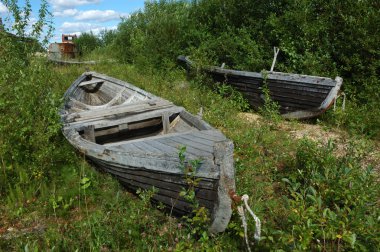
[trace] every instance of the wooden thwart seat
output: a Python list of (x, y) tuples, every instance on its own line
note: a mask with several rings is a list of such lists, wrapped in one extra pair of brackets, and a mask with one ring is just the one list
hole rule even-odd
[(78, 86), (80, 87), (88, 85), (96, 84), (100, 84), (104, 83), (104, 80), (97, 79), (99, 80), (93, 80), (81, 82)]

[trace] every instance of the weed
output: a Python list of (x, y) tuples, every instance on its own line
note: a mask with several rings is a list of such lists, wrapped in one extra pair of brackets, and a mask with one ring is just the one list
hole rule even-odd
[(228, 100), (231, 104), (234, 107), (241, 111), (247, 111), (251, 108), (248, 102), (244, 97), (241, 92), (236, 91), (232, 86), (222, 83), (224, 84), (219, 84), (215, 87), (217, 87), (217, 92), (224, 98), (228, 98)]
[(370, 167), (363, 169), (360, 165), (360, 156), (353, 154), (361, 151), (354, 147), (345, 157), (337, 158), (333, 156), (334, 145), (331, 141), (323, 148), (318, 148), (315, 143), (303, 139), (298, 148), (295, 170), (287, 178), (283, 178), (287, 191), (287, 203), (291, 211), (288, 220), (288, 224), (291, 229), (291, 236), (289, 232), (289, 242), (294, 249), (301, 250), (315, 249), (322, 250), (331, 250), (340, 251), (343, 247), (361, 250), (365, 247), (373, 249), (379, 246), (380, 240), (375, 235), (377, 228), (372, 216), (379, 215), (379, 206), (373, 201), (379, 194), (379, 188), (374, 184), (375, 176)]
[(273, 101), (270, 95), (270, 91), (267, 84), (268, 72), (264, 71), (262, 71), (263, 80), (262, 93), (264, 104), (259, 108), (259, 112), (266, 118), (271, 122), (272, 122), (276, 125), (275, 126), (279, 124), (279, 122), (281, 122), (280, 110), (280, 106), (277, 102)]

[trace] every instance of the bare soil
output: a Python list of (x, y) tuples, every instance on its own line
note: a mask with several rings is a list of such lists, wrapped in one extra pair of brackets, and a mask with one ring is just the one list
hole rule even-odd
[[(380, 174), (380, 143), (378, 142), (362, 139), (355, 139), (349, 136), (348, 133), (343, 130), (327, 127), (322, 125), (305, 123), (301, 121), (290, 121), (282, 120), (276, 127), (277, 129), (286, 133), (292, 138), (297, 139), (307, 138), (320, 144), (321, 146), (327, 144), (330, 140), (334, 143), (336, 147), (334, 152), (336, 156), (342, 156), (346, 154), (350, 145), (361, 145), (359, 149), (363, 149), (364, 153), (358, 153), (358, 155), (363, 155), (363, 168), (371, 165), (374, 167), (378, 174)], [(261, 124), (268, 123), (261, 115), (253, 113), (239, 113), (238, 117), (250, 123)]]

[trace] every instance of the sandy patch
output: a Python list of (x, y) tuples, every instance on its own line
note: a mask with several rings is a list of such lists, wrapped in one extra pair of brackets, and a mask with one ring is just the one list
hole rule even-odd
[[(342, 156), (346, 154), (349, 148), (350, 142), (358, 142), (358, 140), (354, 140), (350, 139), (348, 135), (345, 131), (326, 127), (322, 125), (319, 125), (304, 123), (301, 121), (289, 121), (283, 120), (275, 127), (279, 130), (287, 133), (291, 138), (298, 139), (306, 138), (319, 143), (321, 146), (326, 145), (329, 141), (333, 141), (335, 145), (335, 149), (334, 154), (337, 156)], [(362, 163), (363, 167), (366, 167), (371, 164), (380, 175), (380, 143), (372, 142), (367, 142), (374, 146), (371, 148), (366, 148), (366, 146), (360, 147), (367, 152), (363, 155), (364, 157)], [(265, 122), (261, 115), (253, 113), (239, 113), (238, 116), (241, 119), (249, 123), (255, 123), (259, 124)], [(362, 142), (357, 144), (363, 144)], [(364, 140), (364, 144), (366, 143)]]

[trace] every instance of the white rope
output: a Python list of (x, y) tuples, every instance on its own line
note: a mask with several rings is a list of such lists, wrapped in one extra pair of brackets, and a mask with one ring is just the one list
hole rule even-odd
[(255, 221), (255, 232), (254, 236), (255, 240), (259, 241), (260, 240), (261, 232), (261, 222), (259, 218), (255, 215), (251, 209), (248, 204), (249, 196), (245, 194), (245, 195), (242, 196), (242, 200), (243, 200), (248, 211), (251, 215)]
[(249, 196), (245, 194), (244, 194), (241, 199), (243, 200), (244, 204), (245, 205), (238, 206), (238, 212), (240, 216), (242, 221), (242, 225), (244, 229), (244, 235), (247, 247), (249, 252), (251, 252), (248, 239), (247, 222), (245, 215), (245, 211), (244, 207), (246, 208), (253, 218), (255, 222), (255, 229), (254, 238), (257, 242), (258, 241), (260, 240), (261, 232), (261, 222), (259, 218), (255, 215), (251, 209), (248, 204)]
[(334, 107), (333, 109), (335, 112), (336, 108), (336, 103), (338, 99), (338, 98), (343, 97), (342, 108), (343, 112), (345, 110), (346, 98), (346, 96), (344, 92), (343, 92), (339, 95), (337, 95), (334, 101)]
[(248, 251), (251, 252), (251, 250), (249, 244), (247, 232), (247, 223), (244, 211), (244, 207), (243, 206), (239, 206), (237, 207), (238, 211), (238, 212), (241, 218), (243, 227), (244, 229), (244, 236)]
[(198, 113), (197, 112), (197, 117), (200, 119), (202, 119), (203, 115), (203, 107), (200, 107), (200, 109)]
[(342, 110), (345, 110), (346, 98), (346, 96), (344, 92), (342, 92), (343, 100), (342, 106)]

